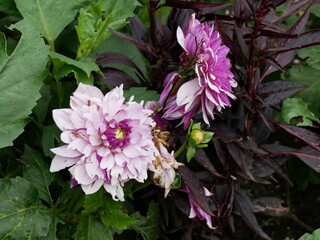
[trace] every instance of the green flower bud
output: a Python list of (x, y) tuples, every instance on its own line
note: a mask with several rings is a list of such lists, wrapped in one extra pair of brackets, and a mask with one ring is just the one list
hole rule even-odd
[(195, 140), (193, 141), (197, 144), (196, 145), (200, 144), (203, 140), (205, 136), (205, 135), (204, 131), (197, 129), (195, 129), (191, 131), (190, 135), (190, 139)]

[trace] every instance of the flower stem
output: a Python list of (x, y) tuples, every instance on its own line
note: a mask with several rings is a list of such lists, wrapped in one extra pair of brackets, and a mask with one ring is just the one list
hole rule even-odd
[(187, 145), (187, 141), (186, 140), (174, 154), (174, 158), (176, 158), (180, 156), (180, 155), (185, 149)]

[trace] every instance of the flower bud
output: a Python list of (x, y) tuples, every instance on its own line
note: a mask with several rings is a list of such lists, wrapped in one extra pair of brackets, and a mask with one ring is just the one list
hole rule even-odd
[(203, 140), (205, 136), (205, 135), (204, 131), (203, 131), (199, 129), (195, 129), (191, 131), (190, 135), (190, 139), (193, 139), (195, 141), (196, 145), (200, 144)]

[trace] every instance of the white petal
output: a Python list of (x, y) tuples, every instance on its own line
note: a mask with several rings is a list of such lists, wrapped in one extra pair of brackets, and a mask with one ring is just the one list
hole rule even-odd
[(105, 190), (112, 195), (113, 200), (118, 201), (118, 200), (123, 201), (124, 201), (124, 193), (122, 188), (120, 184), (116, 185), (112, 185), (105, 183), (104, 186)]
[(105, 157), (103, 157), (100, 163), (100, 168), (104, 169), (109, 170), (113, 167), (115, 163), (114, 156), (111, 154), (110, 154)]
[(177, 40), (181, 47), (187, 52), (188, 52), (185, 47), (185, 37), (183, 32), (181, 28), (179, 27), (177, 28), (177, 32), (176, 34)]
[(75, 165), (75, 167), (73, 173), (74, 178), (76, 179), (79, 184), (82, 184), (87, 185), (92, 183), (96, 180), (93, 178), (92, 178), (88, 175), (86, 170), (84, 164), (80, 165)]
[(140, 147), (139, 147), (136, 145), (129, 145), (123, 149), (123, 152), (126, 156), (130, 158), (134, 158), (139, 156), (142, 155)]
[(82, 153), (81, 153), (76, 150), (72, 150), (68, 149), (68, 146), (67, 145), (63, 145), (63, 146), (55, 148), (50, 149), (51, 151), (57, 155), (68, 158), (73, 158), (78, 157), (82, 155)]
[(78, 160), (79, 162), (80, 158), (70, 158), (62, 157), (58, 155), (56, 155), (53, 159), (51, 163), (50, 170), (50, 172), (55, 172), (68, 167), (74, 165)]
[(85, 193), (86, 194), (92, 194), (98, 191), (102, 185), (103, 185), (104, 181), (103, 179), (99, 179), (97, 180), (92, 183), (88, 185), (81, 185), (81, 187)]
[(177, 93), (177, 95), (176, 104), (179, 106), (186, 104), (193, 100), (194, 97), (196, 93), (200, 88), (199, 84), (198, 83), (198, 79), (194, 79), (192, 80), (187, 82), (182, 85), (179, 89)]
[(72, 129), (73, 127), (73, 125), (70, 119), (70, 115), (74, 112), (70, 109), (54, 109), (52, 113), (53, 119), (60, 130), (64, 131), (68, 129)]

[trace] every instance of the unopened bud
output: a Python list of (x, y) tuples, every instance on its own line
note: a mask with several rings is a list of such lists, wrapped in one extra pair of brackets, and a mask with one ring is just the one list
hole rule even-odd
[(201, 143), (203, 140), (205, 136), (205, 135), (204, 131), (197, 129), (193, 129), (195, 130), (192, 130), (190, 134), (190, 138), (194, 140), (197, 145)]

